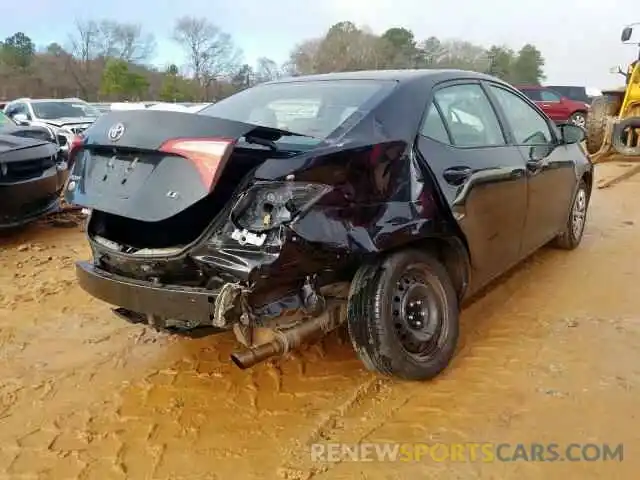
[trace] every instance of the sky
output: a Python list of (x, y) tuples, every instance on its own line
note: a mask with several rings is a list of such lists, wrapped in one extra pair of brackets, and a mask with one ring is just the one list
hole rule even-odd
[[(548, 84), (580, 85), (603, 88), (620, 85), (624, 77), (610, 73), (610, 68), (619, 65), (625, 66), (637, 56), (637, 47), (620, 44), (620, 32), (624, 26), (635, 21), (640, 23), (640, 13), (634, 18), (627, 18), (626, 11), (637, 12), (637, 0), (539, 0), (525, 3), (514, 0), (323, 0), (316, 1), (292, 0), (68, 0), (62, 2), (51, 0), (29, 0), (27, 11), (19, 1), (0, 0), (0, 18), (9, 19), (0, 25), (0, 39), (22, 30), (39, 46), (53, 42), (68, 45), (69, 33), (74, 31), (74, 20), (107, 19), (141, 24), (146, 32), (155, 34), (157, 47), (152, 63), (162, 67), (170, 63), (185, 64), (181, 50), (169, 39), (175, 20), (184, 15), (204, 17), (232, 36), (237, 46), (243, 50), (245, 62), (252, 64), (263, 55), (280, 63), (287, 59), (293, 46), (306, 38), (321, 36), (334, 23), (347, 20), (381, 33), (388, 28), (401, 26), (412, 30), (419, 41), (433, 35), (442, 39), (462, 39), (483, 45), (504, 44), (516, 49), (526, 43), (533, 43), (541, 50), (546, 61), (545, 71)], [(635, 37), (640, 38), (640, 25), (638, 25)]]

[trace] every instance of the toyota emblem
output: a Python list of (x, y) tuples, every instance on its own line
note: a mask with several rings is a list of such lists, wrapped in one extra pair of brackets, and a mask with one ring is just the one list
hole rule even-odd
[(123, 135), (125, 131), (125, 126), (121, 123), (117, 123), (110, 128), (108, 132), (108, 136), (110, 140), (115, 142), (116, 141), (120, 139)]

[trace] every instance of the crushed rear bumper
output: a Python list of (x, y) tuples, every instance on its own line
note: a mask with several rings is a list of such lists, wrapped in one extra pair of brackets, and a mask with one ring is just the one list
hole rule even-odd
[(162, 284), (157, 285), (151, 282), (137, 280), (109, 273), (86, 261), (76, 262), (76, 276), (81, 288), (94, 297), (112, 305), (136, 312), (161, 316), (167, 318), (189, 322), (195, 322), (203, 326), (211, 326), (213, 321), (216, 301), (219, 292), (206, 289)]

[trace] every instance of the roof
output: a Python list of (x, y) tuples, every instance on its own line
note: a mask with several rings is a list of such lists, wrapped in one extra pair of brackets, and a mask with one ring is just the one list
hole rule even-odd
[(276, 83), (301, 82), (311, 81), (334, 80), (388, 80), (400, 82), (438, 77), (441, 79), (448, 77), (454, 78), (462, 76), (467, 78), (490, 79), (496, 80), (495, 78), (481, 73), (464, 70), (442, 69), (404, 69), (400, 70), (373, 70), (346, 72), (339, 72), (289, 77), (276, 80), (267, 83), (271, 84)]
[(6, 103), (25, 102), (35, 103), (46, 102), (83, 102), (85, 101), (79, 98), (35, 98), (21, 97), (23, 98), (18, 98)]

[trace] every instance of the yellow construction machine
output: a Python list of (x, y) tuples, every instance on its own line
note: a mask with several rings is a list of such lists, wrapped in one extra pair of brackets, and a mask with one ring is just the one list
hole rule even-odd
[(586, 123), (586, 147), (594, 164), (613, 160), (640, 161), (640, 40), (635, 42), (631, 41), (634, 28), (640, 33), (640, 23), (628, 25), (622, 30), (621, 39), (622, 43), (636, 45), (638, 49), (636, 60), (630, 64), (625, 71), (617, 66), (617, 72), (625, 76), (625, 86), (618, 89), (604, 90), (602, 96), (593, 99)]

